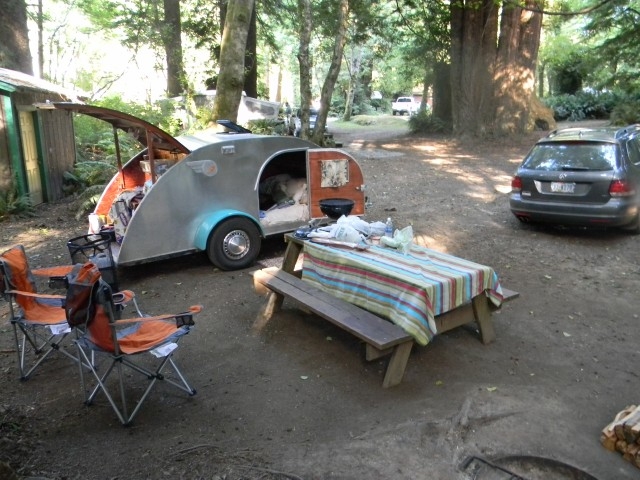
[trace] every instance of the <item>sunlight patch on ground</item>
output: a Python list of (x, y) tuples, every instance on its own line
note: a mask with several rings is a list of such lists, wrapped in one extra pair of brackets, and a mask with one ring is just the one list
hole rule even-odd
[(35, 245), (43, 242), (52, 237), (63, 235), (61, 231), (55, 229), (41, 228), (32, 228), (28, 230), (18, 234), (15, 236), (2, 236), (0, 239), (0, 249), (4, 250), (8, 249), (17, 244), (28, 245)]
[(415, 232), (414, 233), (413, 243), (420, 246), (441, 252), (447, 253), (447, 246), (436, 239), (432, 236), (425, 233)]
[(413, 148), (416, 150), (426, 152), (433, 152), (438, 151), (440, 147), (435, 145), (418, 145)]
[(471, 198), (485, 202), (490, 202), (494, 200), (495, 198), (494, 194), (492, 192), (485, 190), (481, 191), (473, 191), (467, 192), (467, 196)]
[(495, 190), (499, 193), (505, 194), (509, 194), (511, 192), (511, 188), (510, 184), (500, 184), (502, 185), (497, 185), (495, 186)]

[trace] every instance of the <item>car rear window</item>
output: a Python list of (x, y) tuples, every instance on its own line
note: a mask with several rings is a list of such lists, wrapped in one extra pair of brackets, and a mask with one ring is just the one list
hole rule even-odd
[(534, 170), (542, 170), (553, 171), (564, 170), (568, 171), (575, 170), (590, 170), (603, 171), (615, 169), (617, 165), (617, 145), (609, 143), (583, 142), (570, 142), (568, 143), (542, 143), (535, 146), (531, 151), (523, 163), (523, 168)]

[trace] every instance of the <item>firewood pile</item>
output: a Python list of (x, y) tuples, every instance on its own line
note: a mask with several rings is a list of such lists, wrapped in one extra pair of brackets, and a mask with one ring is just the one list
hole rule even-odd
[(603, 429), (600, 440), (604, 447), (611, 451), (616, 451), (622, 454), (624, 459), (636, 466), (640, 468), (640, 406), (630, 405), (618, 413), (612, 422)]

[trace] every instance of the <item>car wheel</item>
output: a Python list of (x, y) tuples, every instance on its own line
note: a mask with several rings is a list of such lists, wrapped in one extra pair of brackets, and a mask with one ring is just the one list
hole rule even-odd
[(253, 264), (259, 253), (261, 245), (261, 237), (257, 228), (253, 222), (247, 218), (237, 217), (225, 221), (215, 228), (209, 238), (207, 245), (207, 254), (210, 260), (214, 265), (223, 270), (236, 270), (248, 267)]

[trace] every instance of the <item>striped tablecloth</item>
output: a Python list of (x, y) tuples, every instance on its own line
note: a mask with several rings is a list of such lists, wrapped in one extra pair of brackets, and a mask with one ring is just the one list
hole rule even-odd
[(400, 326), (413, 336), (418, 344), (426, 345), (437, 332), (434, 317), (467, 303), (475, 296), (485, 294), (498, 307), (503, 300), (502, 291), (496, 272), (490, 267), (414, 245), (406, 256), (390, 248), (373, 246), (366, 250), (359, 250), (316, 244), (306, 241), (304, 245), (304, 254), (302, 279), (335, 296), (387, 319)]

